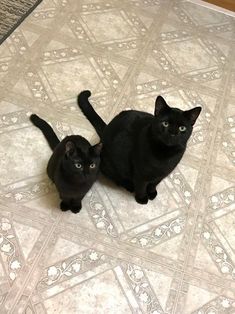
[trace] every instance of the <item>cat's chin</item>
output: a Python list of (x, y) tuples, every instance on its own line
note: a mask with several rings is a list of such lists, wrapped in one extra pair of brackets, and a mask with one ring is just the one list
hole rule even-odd
[(161, 143), (159, 144), (165, 146), (169, 147), (182, 146), (182, 143), (180, 141), (164, 136), (166, 137), (156, 136), (154, 138), (154, 143)]
[(182, 143), (182, 142), (170, 139), (167, 139), (163, 141), (163, 144), (168, 147), (184, 147), (185, 145), (185, 143)]

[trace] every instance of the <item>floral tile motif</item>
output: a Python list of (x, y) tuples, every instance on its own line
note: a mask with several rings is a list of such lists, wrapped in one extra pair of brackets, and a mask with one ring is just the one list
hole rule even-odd
[[(235, 145), (234, 141), (235, 101), (234, 17), (185, 0), (134, 0), (128, 1), (104, 0), (44, 0), (0, 47), (0, 210), (0, 306), (3, 313), (104, 313), (193, 314), (235, 313), (235, 275), (234, 206), (235, 202), (234, 159)], [(80, 134), (96, 144), (98, 137), (77, 106), (77, 94), (83, 89), (90, 89), (92, 93), (91, 102), (105, 121), (109, 122), (116, 113), (129, 108), (153, 113), (155, 99), (161, 93), (171, 106), (186, 110), (196, 106), (202, 106), (202, 112), (196, 124), (183, 159), (177, 168), (158, 187), (158, 197), (146, 206), (139, 206), (130, 194), (101, 177), (84, 199), (81, 213), (76, 215), (58, 210), (59, 198), (55, 188), (46, 175), (46, 166), (51, 152), (41, 132), (31, 125), (29, 117), (33, 111), (49, 121), (61, 140), (68, 134)]]
[(59, 282), (63, 281), (66, 277), (70, 277), (77, 274), (78, 272), (80, 273), (84, 271), (86, 271), (86, 264), (92, 263), (92, 261), (99, 261), (101, 263), (105, 261), (105, 256), (98, 254), (96, 251), (90, 250), (87, 252), (85, 252), (79, 256), (76, 257), (71, 260), (65, 261), (61, 264), (53, 265), (46, 269), (46, 271), (45, 276), (41, 279), (39, 289), (43, 289), (43, 285), (47, 287), (58, 283)]
[(13, 239), (15, 239), (15, 235), (11, 233), (13, 232), (11, 223), (10, 225), (10, 221), (8, 218), (2, 217), (1, 222), (1, 232), (2, 232), (0, 240), (1, 244), (1, 248), (2, 260), (7, 259), (9, 264), (8, 263), (9, 276), (12, 281), (16, 278), (17, 274), (17, 270), (21, 269), (22, 263), (21, 259), (18, 255), (16, 251), (16, 245), (17, 245)]
[(132, 239), (131, 238), (131, 243), (144, 247), (152, 247), (158, 244), (163, 242), (168, 239), (173, 237), (179, 234), (183, 231), (185, 222), (185, 217), (182, 216), (175, 219), (171, 220), (166, 223), (159, 225), (153, 229), (152, 229), (147, 232), (142, 234), (138, 234), (138, 236)]
[(225, 296), (219, 296), (214, 292), (209, 291), (206, 289), (202, 289), (198, 287), (194, 286), (189, 286), (188, 293), (188, 297), (185, 306), (185, 313), (201, 314), (210, 313), (232, 313), (234, 310), (234, 299), (229, 298)]
[[(48, 235), (48, 226), (37, 221), (32, 220), (30, 217), (26, 218), (19, 215), (10, 207), (1, 206), (0, 231), (0, 246), (1, 268), (1, 284), (5, 289), (10, 290), (14, 288), (18, 283), (21, 277), (28, 275), (28, 268), (34, 261), (42, 247), (43, 242)], [(6, 295), (2, 289), (1, 291), (1, 303), (3, 303), (6, 297)], [(29, 237), (31, 241), (28, 241)]]
[(226, 253), (226, 249), (220, 243), (220, 242), (216, 237), (212, 230), (205, 228), (203, 233), (202, 235), (203, 243), (209, 251), (209, 253), (216, 266), (218, 267), (220, 272), (226, 276), (231, 276), (232, 279), (234, 279), (234, 263)]

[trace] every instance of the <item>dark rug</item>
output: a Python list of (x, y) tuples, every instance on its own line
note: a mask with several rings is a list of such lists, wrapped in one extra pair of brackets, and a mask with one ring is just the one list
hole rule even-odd
[(0, 45), (23, 21), (36, 7), (42, 0), (0, 0)]

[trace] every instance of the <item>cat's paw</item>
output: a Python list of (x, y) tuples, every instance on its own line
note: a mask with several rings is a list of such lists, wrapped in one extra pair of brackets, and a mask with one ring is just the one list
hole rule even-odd
[(82, 207), (82, 204), (76, 204), (78, 205), (74, 205), (71, 209), (72, 212), (76, 214), (77, 213), (79, 213)]
[(78, 207), (76, 208), (72, 208), (71, 211), (72, 213), (76, 214), (80, 212), (81, 208), (82, 207)]
[(141, 197), (135, 196), (135, 199), (137, 203), (142, 204), (147, 204), (148, 202), (148, 196), (146, 195), (145, 197)]
[(68, 204), (63, 201), (61, 201), (60, 205), (60, 209), (63, 211), (68, 211), (69, 209), (69, 208)]
[(151, 200), (155, 199), (157, 195), (157, 191), (151, 191), (153, 192), (148, 192), (148, 199)]

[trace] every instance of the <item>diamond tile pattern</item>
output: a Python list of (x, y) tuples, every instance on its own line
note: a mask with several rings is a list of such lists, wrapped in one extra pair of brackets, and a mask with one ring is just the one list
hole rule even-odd
[[(235, 21), (233, 17), (187, 1), (165, 0), (80, 0), (45, 0), (37, 8), (0, 47), (0, 229), (0, 313), (87, 313), (209, 314), (235, 313), (235, 135), (235, 56)], [(83, 89), (91, 89), (93, 105), (106, 121), (122, 110), (128, 108), (152, 112), (156, 96), (162, 94), (171, 106), (187, 109), (200, 105), (203, 109), (195, 127), (185, 155), (177, 169), (159, 185), (158, 198), (144, 206), (138, 205), (131, 195), (101, 177), (84, 199), (82, 213), (76, 215), (58, 210), (59, 200), (55, 188), (46, 176), (46, 165), (51, 153), (43, 136), (29, 121), (30, 112), (37, 113), (51, 123), (61, 139), (68, 134), (80, 134), (94, 142), (97, 138), (93, 129), (77, 107), (76, 96)]]

